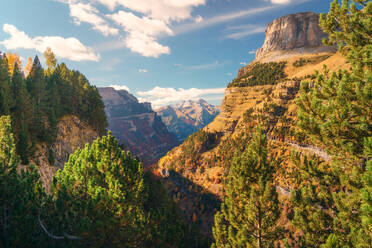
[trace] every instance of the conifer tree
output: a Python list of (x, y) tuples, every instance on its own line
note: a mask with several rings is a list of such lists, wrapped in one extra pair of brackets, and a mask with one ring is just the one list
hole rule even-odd
[(215, 241), (212, 247), (274, 247), (275, 242), (280, 240), (283, 233), (283, 231), (277, 224), (280, 214), (280, 209), (277, 192), (273, 182), (273, 166), (267, 161), (267, 139), (260, 129), (254, 134), (253, 139), (246, 152), (241, 156), (235, 157), (229, 173), (226, 189), (226, 195), (220, 211), (215, 216), (215, 224), (213, 228), (213, 234)]
[(334, 218), (332, 214), (334, 210), (334, 201), (332, 195), (332, 188), (336, 187), (340, 184), (339, 179), (338, 172), (331, 168), (329, 164), (314, 158), (301, 157), (299, 153), (293, 153), (291, 158), (296, 167), (293, 171), (291, 177), (296, 187), (291, 193), (290, 201), (293, 209), (292, 217), (289, 218), (294, 226), (299, 230), (301, 230), (301, 234), (297, 235), (297, 246), (302, 247), (309, 247), (317, 248), (320, 244), (324, 244), (334, 229)]
[(332, 185), (334, 210), (328, 209), (334, 217), (333, 233), (337, 238), (339, 245), (351, 247), (369, 247), (370, 243), (365, 239), (360, 243), (362, 233), (368, 233), (368, 230), (360, 230), (362, 226), (361, 191), (364, 184), (361, 179), (366, 172), (365, 163), (366, 158), (363, 140), (372, 137), (372, 61), (371, 57), (372, 49), (371, 29), (372, 1), (358, 0), (353, 1), (343, 0), (341, 5), (335, 0), (331, 5), (329, 13), (320, 17), (320, 26), (330, 35), (327, 44), (337, 44), (341, 53), (345, 56), (350, 66), (350, 70), (341, 70), (332, 74), (325, 68), (322, 73), (317, 73), (315, 82), (311, 85), (305, 81), (302, 85), (301, 94), (298, 104), (299, 108), (298, 121), (299, 127), (308, 134), (316, 144), (325, 148), (332, 157), (331, 169), (338, 178), (338, 184)]
[(6, 56), (2, 56), (1, 58), (0, 56), (0, 93), (1, 101), (0, 103), (2, 114), (5, 115), (9, 114), (9, 110), (10, 100), (8, 96), (9, 96), (10, 81), (10, 76), (8, 70), (8, 64)]
[(359, 230), (358, 241), (357, 240), (358, 247), (366, 247), (366, 244), (372, 244), (372, 137), (365, 140), (365, 154), (367, 158), (366, 166), (366, 171), (363, 176), (362, 181), (363, 186), (361, 192), (361, 218), (362, 228)]
[(34, 62), (30, 73), (27, 79), (27, 88), (29, 93), (32, 97), (33, 105), (33, 118), (32, 125), (29, 126), (31, 132), (40, 140), (45, 141), (47, 133), (46, 126), (48, 107), (45, 77), (43, 69), (37, 56), (35, 56)]
[(17, 168), (19, 163), (19, 158), (16, 151), (15, 141), (12, 132), (11, 121), (9, 116), (2, 116), (0, 119), (0, 213), (0, 246), (5, 247), (33, 247), (43, 245), (44, 236), (42, 233), (37, 221), (37, 216), (45, 195), (39, 180), (39, 176), (35, 168), (31, 167), (28, 171), (23, 171), (17, 172)]
[(8, 112), (7, 97), (3, 89), (1, 87), (0, 89), (0, 115), (4, 115), (8, 114)]
[(56, 219), (60, 220), (59, 225), (53, 225), (54, 231), (58, 233), (67, 232), (72, 233), (82, 238), (80, 245), (87, 244), (97, 247), (140, 247), (147, 235), (144, 228), (146, 221), (143, 206), (146, 196), (144, 188), (142, 165), (128, 153), (121, 150), (116, 139), (110, 133), (106, 136), (98, 139), (90, 145), (86, 145), (84, 149), (75, 151), (70, 157), (63, 170), (58, 172), (52, 184), (52, 193), (56, 202)]

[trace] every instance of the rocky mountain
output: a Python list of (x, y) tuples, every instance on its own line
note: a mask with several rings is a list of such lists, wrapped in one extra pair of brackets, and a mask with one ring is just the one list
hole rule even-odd
[(99, 88), (99, 92), (105, 105), (105, 111), (109, 125), (108, 129), (111, 130), (112, 134), (135, 155), (139, 157), (146, 167), (147, 166), (153, 164), (168, 151), (178, 144), (176, 138), (169, 132), (159, 116), (151, 109), (151, 105), (148, 103), (139, 103), (135, 97), (125, 90), (116, 90), (110, 87), (106, 87), (104, 88)]
[(304, 13), (290, 14), (276, 19), (267, 26), (266, 33), (266, 37), (262, 48), (258, 49), (256, 55), (256, 59), (265, 61), (278, 59), (278, 57), (288, 56), (294, 54), (325, 52), (334, 51), (335, 47), (326, 47), (322, 45), (322, 39), (328, 36), (319, 28), (319, 15), (312, 12), (302, 12)]
[(188, 136), (209, 124), (217, 116), (219, 112), (219, 108), (209, 104), (205, 100), (201, 99), (197, 101), (184, 101), (181, 103), (174, 105), (166, 106), (155, 110), (167, 127), (169, 131), (175, 135), (179, 141), (185, 140)]
[[(84, 122), (83, 122), (76, 116), (71, 115), (69, 116), (65, 116), (58, 121), (58, 130), (56, 139), (49, 150), (46, 143), (42, 143), (38, 144), (35, 154), (30, 163), (37, 165), (43, 185), (48, 191), (52, 180), (58, 169), (63, 169), (65, 163), (68, 161), (69, 155), (79, 148), (83, 148), (85, 144), (93, 142), (98, 137), (98, 133), (94, 129)], [(54, 160), (53, 166), (50, 163), (50, 155), (53, 154)]]
[[(191, 224), (196, 218), (206, 236), (211, 237), (211, 227), (213, 223), (213, 217), (220, 204), (220, 200), (224, 193), (225, 183), (234, 154), (243, 152), (247, 147), (253, 131), (260, 123), (268, 138), (269, 146), (269, 159), (281, 161), (280, 166), (275, 176), (275, 184), (283, 206), (288, 199), (290, 190), (293, 186), (287, 176), (295, 166), (291, 161), (290, 156), (292, 151), (296, 151), (303, 155), (313, 155), (326, 162), (330, 159), (322, 147), (318, 147), (298, 134), (296, 129), (297, 113), (297, 107), (296, 102), (302, 79), (311, 78), (315, 70), (321, 70), (324, 64), (332, 71), (347, 68), (344, 57), (327, 47), (322, 47), (320, 41), (325, 36), (320, 30), (317, 19), (318, 15), (311, 13), (301, 13), (282, 17), (272, 22), (267, 29), (265, 42), (262, 48), (258, 51), (256, 60), (239, 70), (237, 77), (227, 89), (220, 109), (220, 113), (211, 123), (201, 130), (187, 138), (182, 144), (171, 151), (158, 162), (155, 173), (164, 180), (169, 193), (178, 204)], [(269, 82), (267, 74), (272, 75)], [(287, 221), (283, 216), (283, 224)], [(276, 61), (270, 64), (266, 61)], [(263, 73), (260, 69), (268, 71)]]

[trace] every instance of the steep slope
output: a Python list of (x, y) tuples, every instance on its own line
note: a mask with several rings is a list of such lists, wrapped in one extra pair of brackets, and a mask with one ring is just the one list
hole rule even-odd
[[(278, 160), (275, 183), (284, 207), (290, 190), (294, 185), (288, 176), (292, 171), (294, 166), (290, 158), (291, 151), (296, 151), (303, 155), (314, 155), (326, 163), (329, 159), (328, 154), (321, 148), (304, 139), (295, 126), (297, 111), (296, 101), (302, 79), (309, 78), (314, 74), (314, 69), (321, 68), (325, 64), (332, 70), (348, 67), (341, 56), (330, 51), (321, 53), (316, 50), (309, 49), (303, 54), (297, 52), (290, 47), (281, 47), (282, 38), (273, 39), (271, 46), (275, 52), (277, 47), (290, 50), (280, 50), (280, 56), (270, 57), (271, 51), (266, 42), (258, 54), (259, 59), (239, 70), (237, 78), (226, 89), (219, 115), (208, 126), (191, 136), (181, 145), (175, 148), (159, 161), (155, 173), (162, 177), (169, 192), (179, 204), (185, 215), (191, 223), (199, 223), (206, 236), (211, 236), (211, 228), (214, 214), (219, 207), (219, 200), (224, 193), (224, 181), (229, 171), (230, 165), (235, 154), (243, 152), (246, 148), (252, 133), (257, 125), (261, 125), (269, 141), (269, 160)], [(309, 13), (302, 13), (294, 15), (280, 18), (273, 23), (280, 22), (277, 33), (287, 33), (290, 37), (298, 35), (297, 29), (287, 29), (289, 25), (302, 26), (304, 18), (309, 21), (308, 26), (318, 25), (317, 19), (312, 17), (308, 19)], [(276, 63), (269, 64), (262, 60), (263, 57)], [(319, 47), (321, 51), (326, 51), (330, 48)], [(324, 38), (322, 34), (313, 38), (319, 39)], [(308, 43), (299, 43), (304, 45)]]
[(201, 99), (197, 101), (185, 101), (181, 103), (174, 105), (166, 106), (155, 110), (162, 120), (167, 127), (169, 131), (175, 135), (179, 141), (184, 141), (188, 136), (209, 124), (217, 116), (219, 112), (218, 108), (214, 106), (209, 104), (205, 100)]
[(124, 90), (117, 91), (113, 88), (107, 87), (105, 88), (99, 88), (99, 92), (105, 105), (105, 111), (109, 125), (108, 129), (112, 131), (113, 135), (135, 155), (139, 157), (146, 167), (154, 163), (168, 151), (178, 144), (176, 138), (169, 132), (164, 124), (148, 103), (139, 103), (135, 97)]
[[(75, 116), (71, 115), (72, 116), (65, 116), (59, 120), (57, 128), (58, 128), (57, 135), (55, 142), (52, 144), (51, 149), (48, 149), (48, 145), (45, 143), (38, 143), (35, 154), (31, 160), (31, 164), (35, 164), (39, 171), (42, 183), (47, 190), (48, 191), (52, 180), (58, 169), (63, 169), (64, 165), (67, 161), (70, 155), (78, 148), (83, 148), (85, 144), (93, 142), (99, 135), (94, 129)], [(49, 160), (53, 157), (54, 162)]]

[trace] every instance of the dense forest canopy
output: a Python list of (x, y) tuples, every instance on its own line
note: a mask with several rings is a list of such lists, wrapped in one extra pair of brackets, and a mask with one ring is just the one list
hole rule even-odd
[(77, 71), (68, 69), (64, 63), (58, 64), (53, 53), (49, 47), (44, 54), (48, 68), (43, 70), (37, 55), (31, 64), (31, 59), (29, 59), (24, 71), (22, 73), (21, 63), (18, 55), (11, 53), (0, 55), (0, 115), (11, 115), (18, 153), (21, 157), (23, 163), (27, 165), (29, 158), (33, 155), (37, 142), (45, 142), (51, 145), (56, 137), (58, 119), (65, 115), (75, 115), (83, 121), (87, 122), (91, 126), (100, 134), (104, 134), (106, 129), (107, 123), (104, 111), (104, 106), (99, 95), (96, 87), (91, 85), (84, 75)]

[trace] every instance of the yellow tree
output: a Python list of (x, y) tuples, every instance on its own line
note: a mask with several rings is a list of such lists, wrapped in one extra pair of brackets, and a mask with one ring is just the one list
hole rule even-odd
[(27, 63), (24, 69), (24, 75), (26, 79), (30, 73), (32, 69), (33, 64), (33, 60), (30, 56), (27, 61)]
[(17, 65), (19, 70), (21, 71), (22, 69), (22, 65), (19, 54), (14, 53), (6, 53), (7, 61), (8, 59), (8, 64), (9, 74), (12, 75), (14, 70), (15, 65)]

